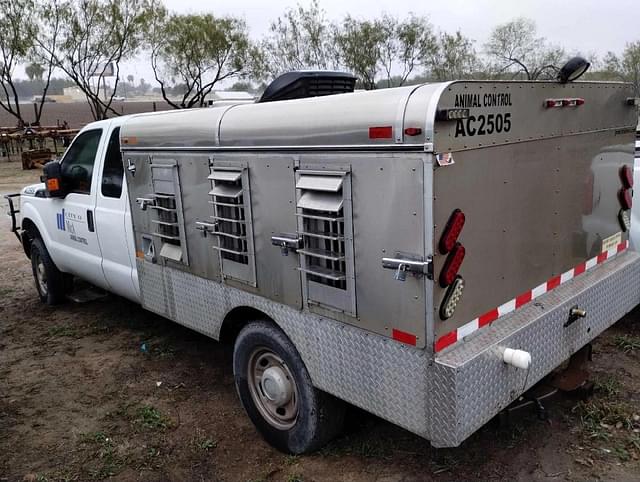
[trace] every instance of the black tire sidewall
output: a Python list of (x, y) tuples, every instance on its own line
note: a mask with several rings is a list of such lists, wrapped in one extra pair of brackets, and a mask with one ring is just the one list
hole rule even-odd
[[(267, 442), (283, 452), (297, 454), (314, 450), (319, 446), (319, 421), (318, 392), (313, 386), (309, 375), (296, 349), (283, 332), (270, 323), (264, 322), (252, 322), (241, 331), (235, 343), (233, 362), (234, 377), (238, 393), (247, 414)], [(247, 378), (247, 374), (249, 359), (255, 348), (260, 346), (268, 348), (281, 357), (291, 372), (296, 382), (298, 397), (298, 415), (295, 425), (287, 430), (279, 430), (271, 425), (263, 418), (255, 404), (251, 395)]]
[[(57, 268), (53, 262), (43, 242), (40, 238), (36, 238), (32, 241), (31, 248), (32, 271), (38, 295), (41, 301), (50, 305), (60, 303), (64, 297), (64, 292), (63, 275)], [(37, 267), (36, 260), (39, 256), (44, 265), (47, 277), (47, 294), (41, 292), (37, 277)]]

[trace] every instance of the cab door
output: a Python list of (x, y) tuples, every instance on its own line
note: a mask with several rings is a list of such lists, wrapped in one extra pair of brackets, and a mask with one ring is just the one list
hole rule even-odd
[(55, 213), (56, 228), (54, 237), (57, 242), (55, 261), (59, 268), (88, 281), (97, 286), (108, 288), (102, 269), (102, 256), (96, 233), (94, 212), (99, 176), (94, 172), (96, 164), (104, 148), (105, 140), (104, 128), (91, 128), (80, 133), (67, 150), (61, 162), (61, 176), (63, 185), (68, 194), (63, 199), (51, 199)]
[(134, 283), (134, 272), (133, 268), (134, 246), (131, 217), (126, 189), (123, 183), (123, 166), (119, 140), (120, 126), (115, 126), (109, 134), (105, 153), (101, 165), (100, 186), (97, 193), (95, 212), (95, 226), (102, 254), (102, 269), (109, 286), (110, 291), (135, 301), (139, 298), (137, 287)]

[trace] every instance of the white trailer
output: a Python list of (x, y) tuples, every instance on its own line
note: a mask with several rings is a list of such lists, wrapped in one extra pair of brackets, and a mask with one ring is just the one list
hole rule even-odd
[[(59, 163), (47, 164), (44, 182), (21, 190), (21, 216), (14, 215), (16, 230), (31, 261), (40, 298), (52, 304), (62, 300), (72, 277), (79, 277), (215, 339), (234, 344), (234, 373), (240, 400), (260, 432), (280, 450), (296, 453), (317, 449), (340, 429), (346, 401), (427, 438), (437, 447), (456, 446), (640, 302), (640, 258), (628, 245), (633, 173), (633, 145), (637, 116), (630, 86), (622, 83), (490, 82), (465, 81), (431, 84), (376, 91), (138, 115), (94, 123), (83, 128)], [(269, 92), (271, 98), (311, 90), (307, 77), (292, 75)], [(347, 77), (333, 76), (328, 85), (349, 84)]]

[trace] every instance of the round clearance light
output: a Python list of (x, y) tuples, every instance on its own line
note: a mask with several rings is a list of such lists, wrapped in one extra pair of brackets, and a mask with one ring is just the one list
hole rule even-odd
[(464, 288), (464, 281), (461, 276), (457, 276), (447, 291), (440, 308), (440, 316), (442, 320), (449, 319), (454, 313), (457, 306), (461, 299)]
[(591, 64), (585, 59), (581, 57), (577, 56), (572, 58), (564, 64), (558, 73), (557, 78), (558, 82), (564, 83), (571, 82), (576, 80), (584, 74), (589, 68)]

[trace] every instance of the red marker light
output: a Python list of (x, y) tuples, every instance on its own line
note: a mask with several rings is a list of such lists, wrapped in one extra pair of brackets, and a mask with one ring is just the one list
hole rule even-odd
[(421, 128), (409, 127), (404, 130), (405, 135), (410, 136), (417, 136), (421, 134), (422, 133), (422, 129)]
[(442, 271), (439, 278), (440, 285), (443, 287), (449, 286), (455, 280), (465, 256), (465, 248), (459, 243), (456, 244), (446, 260)]
[(454, 210), (449, 219), (443, 233), (439, 243), (439, 249), (442, 254), (449, 253), (454, 247), (465, 223), (465, 214), (459, 209)]
[(389, 139), (393, 137), (393, 131), (391, 126), (383, 126), (379, 127), (369, 127), (369, 139)]

